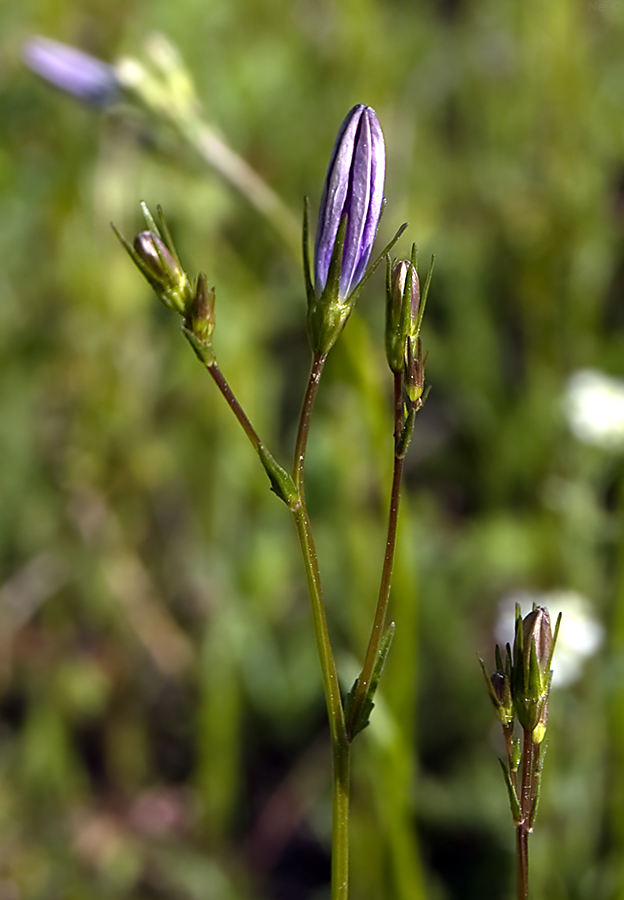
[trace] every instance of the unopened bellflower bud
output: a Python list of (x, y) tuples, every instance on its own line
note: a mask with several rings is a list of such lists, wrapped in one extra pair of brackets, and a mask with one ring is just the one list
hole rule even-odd
[(214, 288), (210, 288), (205, 274), (200, 273), (198, 277), (194, 296), (187, 313), (187, 322), (190, 329), (203, 346), (207, 347), (211, 345), (212, 334), (215, 326), (215, 293)]
[(515, 711), (518, 719), (523, 728), (532, 731), (534, 741), (539, 744), (545, 736), (547, 720), (547, 708), (551, 677), (550, 668), (559, 622), (553, 638), (549, 613), (545, 607), (536, 606), (523, 620), (517, 611), (515, 642), (514, 640), (512, 691)]
[(148, 230), (138, 233), (133, 242), (134, 249), (149, 269), (155, 279), (162, 284), (168, 284), (176, 280), (178, 267), (173, 257), (162, 240), (155, 234)]
[(504, 664), (498, 645), (496, 651), (496, 657), (497, 669), (492, 675), (488, 676), (483, 660), (479, 660), (491, 700), (496, 710), (502, 725), (508, 727), (513, 722), (514, 712), (511, 685), (511, 659), (509, 652)]
[(411, 282), (409, 286), (409, 301), (410, 321), (414, 326), (417, 320), (420, 301), (420, 287), (418, 274), (414, 265), (406, 260), (402, 260), (393, 267), (391, 274), (391, 284), (392, 292), (395, 302), (402, 303), (404, 294), (408, 285), (408, 274), (411, 274)]
[(530, 660), (533, 656), (533, 647), (535, 651), (536, 676), (539, 680), (539, 686), (543, 690), (548, 681), (550, 662), (553, 642), (549, 612), (545, 607), (538, 606), (523, 619), (523, 649), (525, 661)]
[(142, 202), (141, 207), (147, 228), (136, 236), (131, 245), (113, 224), (113, 230), (135, 264), (140, 270), (151, 286), (160, 300), (168, 307), (186, 318), (195, 298), (196, 288), (192, 287), (188, 276), (182, 265), (160, 207), (157, 212), (158, 223), (150, 212), (146, 204)]
[(110, 105), (120, 96), (120, 85), (113, 67), (75, 48), (53, 40), (42, 37), (34, 37), (23, 46), (23, 58), (29, 68), (56, 87), (86, 102), (100, 107)]
[(371, 254), (382, 208), (385, 173), (385, 149), (383, 135), (376, 114), (371, 107), (359, 104), (349, 112), (339, 131), (329, 164), (320, 206), (314, 257), (315, 290), (318, 297), (325, 291), (341, 219), (346, 216), (347, 220), (340, 265), (338, 296), (344, 300), (361, 281)]
[(313, 351), (317, 357), (325, 356), (338, 338), (352, 310), (369, 261), (382, 209), (385, 172), (385, 153), (383, 135), (374, 110), (368, 106), (357, 105), (349, 112), (339, 131), (329, 164), (320, 206), (314, 257), (314, 287), (311, 282), (310, 266), (307, 260), (307, 211), (304, 228), (305, 265), (308, 299), (308, 330)]
[(138, 234), (134, 240), (133, 245), (136, 256), (143, 262), (142, 270), (159, 297), (167, 306), (183, 314), (186, 312), (191, 295), (191, 290), (188, 278), (185, 272), (169, 250), (161, 238), (149, 229)]
[(393, 265), (390, 270), (387, 288), (386, 328), (385, 338), (388, 362), (392, 371), (399, 375), (405, 371), (410, 336), (415, 333), (420, 299), (420, 288), (417, 270), (413, 263), (403, 260)]

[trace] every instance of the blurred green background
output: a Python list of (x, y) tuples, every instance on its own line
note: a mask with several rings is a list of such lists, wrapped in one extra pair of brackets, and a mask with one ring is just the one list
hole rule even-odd
[[(437, 263), (424, 330), (431, 390), (409, 454), (392, 612), (398, 630), (372, 725), (356, 743), (352, 835), (353, 900), (504, 900), (514, 892), (514, 835), (499, 766), (500, 738), (477, 664), (478, 653), (491, 665), (500, 602), (516, 592), (579, 591), (607, 630), (606, 643), (575, 683), (554, 691), (544, 791), (531, 851), (535, 900), (624, 898), (624, 473), (621, 454), (576, 442), (561, 410), (568, 375), (586, 366), (624, 377), (624, 8), (620, 0), (272, 0), (53, 0), (3, 1), (0, 17), (0, 900), (263, 900), (319, 900), (328, 896), (329, 754), (326, 721), (303, 574), (293, 528), (229, 411), (109, 229), (111, 219), (129, 236), (142, 227), (137, 203), (162, 204), (189, 270), (205, 269), (217, 289), (217, 348), (223, 369), (266, 442), (288, 460), (308, 364), (301, 268), (244, 200), (188, 154), (157, 152), (140, 125), (92, 111), (39, 81), (21, 62), (21, 43), (36, 32), (74, 45), (108, 61), (139, 52), (147, 35), (162, 31), (178, 45), (197, 83), (206, 116), (298, 214), (305, 193), (316, 210), (336, 128), (354, 102), (372, 104), (384, 128), (388, 154), (384, 243), (404, 219), (411, 224), (398, 249), (404, 256), (415, 239), (423, 266), (434, 251)], [(389, 375), (383, 353), (383, 276), (372, 280), (327, 367), (310, 440), (309, 497), (343, 685), (350, 686), (365, 648), (381, 567), (392, 448)]]

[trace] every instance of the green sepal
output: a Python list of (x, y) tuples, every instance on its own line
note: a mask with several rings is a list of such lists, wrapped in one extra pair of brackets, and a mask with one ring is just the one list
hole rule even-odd
[(199, 273), (194, 286), (193, 298), (187, 310), (184, 326), (190, 330), (201, 344), (207, 348), (211, 345), (213, 332), (215, 327), (215, 288), (208, 288), (207, 276), (203, 273)]
[(528, 696), (537, 700), (542, 697), (544, 690), (542, 675), (538, 661), (535, 641), (532, 639), (529, 651), (528, 682)]
[(401, 332), (401, 319), (404, 306), (403, 302), (397, 307), (392, 288), (392, 273), (393, 267), (391, 258), (387, 254), (386, 259), (387, 264), (386, 271), (386, 314), (385, 333), (386, 355), (391, 370), (396, 374), (402, 374), (405, 367), (405, 339)]
[[(480, 657), (478, 657), (478, 661), (486, 684), (487, 689), (491, 699), (495, 706), (497, 705), (498, 701), (492, 685), (491, 680), (486, 668), (484, 660)], [(497, 648), (498, 651), (498, 645)]]
[(340, 297), (339, 290), (342, 263), (348, 216), (343, 214), (337, 233), (333, 248), (325, 287), (320, 297), (316, 297), (312, 286), (308, 252), (308, 233), (307, 212), (304, 205), (304, 273), (308, 303), (307, 326), (310, 342), (315, 359), (323, 358), (329, 353), (338, 339), (352, 311), (365, 283), (371, 276), (407, 227), (407, 223), (403, 224), (373, 263), (368, 266), (361, 280), (355, 288), (346, 298)]
[[(484, 662), (480, 657), (478, 658), (482, 673), (484, 677), (490, 698), (494, 706), (501, 724), (505, 727), (512, 725), (513, 721), (513, 708), (511, 698), (511, 693), (508, 678), (502, 667), (502, 662), (499, 649), (497, 644), (496, 651), (497, 670), (489, 677)], [(494, 676), (499, 675), (503, 680), (503, 685), (506, 689), (502, 697), (497, 692), (494, 685)]]
[(522, 751), (521, 742), (519, 738), (513, 741), (513, 748), (511, 762), (511, 771), (515, 773), (518, 771), (522, 757)]
[(358, 696), (359, 676), (355, 681), (347, 697), (345, 704), (345, 718), (348, 724), (350, 739), (352, 740), (359, 733), (368, 726), (374, 705), (374, 698), (393, 639), (396, 626), (392, 622), (385, 631), (381, 639), (376, 659), (368, 689), (356, 720), (351, 722), (356, 697)]
[(271, 483), (271, 489), (291, 510), (295, 508), (300, 501), (300, 495), (291, 476), (284, 468), (280, 466), (267, 448), (262, 443), (258, 448), (258, 453), (260, 460), (266, 471)]
[[(414, 277), (418, 278), (417, 265), (417, 248), (415, 242), (412, 246), (410, 261), (406, 277), (403, 301), (401, 309), (400, 331), (405, 341), (411, 332), (412, 318), (411, 298), (414, 284)], [(420, 307), (420, 298), (418, 301), (418, 307)]]
[[(151, 231), (161, 238), (163, 237), (159, 228), (147, 205), (144, 201), (140, 201), (140, 208), (148, 230)], [(157, 210), (159, 214), (159, 219), (163, 221), (163, 215), (162, 208), (158, 205)]]
[(171, 305), (166, 302), (159, 294), (160, 286), (160, 282), (155, 278), (154, 274), (147, 264), (139, 257), (134, 248), (111, 221), (111, 227), (115, 235), (137, 267), (165, 305), (171, 308)]
[[(309, 339), (315, 359), (323, 358), (328, 354), (338, 339), (352, 311), (355, 302), (353, 293), (347, 298), (340, 298), (339, 287), (342, 263), (342, 258), (348, 218), (346, 214), (342, 217), (336, 236), (329, 267), (326, 285), (320, 297), (316, 297), (313, 290), (308, 295), (308, 307), (307, 324)], [(306, 290), (307, 280), (311, 278), (309, 271), (306, 276)]]
[[(431, 282), (435, 263), (435, 256), (432, 254), (430, 267), (421, 296), (417, 320), (416, 321), (412, 338), (415, 339), (419, 336), (426, 305)], [(415, 246), (414, 244), (413, 253), (415, 252)]]
[(522, 820), (522, 814), (520, 805), (515, 786), (508, 770), (503, 761), (499, 757), (499, 763), (504, 777), (509, 799), (511, 812), (514, 824), (518, 825)]
[[(178, 265), (183, 268), (171, 234), (166, 221), (163, 210), (161, 205), (157, 205), (158, 225), (156, 232), (160, 236), (171, 253)], [(145, 202), (141, 201), (140, 205), (146, 222), (151, 221), (155, 226), (154, 220)]]
[[(549, 671), (551, 667), (552, 661), (557, 640), (560, 628), (562, 617), (562, 612), (559, 612), (556, 622), (549, 656), (548, 661), (546, 666), (546, 670)], [(552, 679), (552, 672), (550, 672), (550, 676)]]

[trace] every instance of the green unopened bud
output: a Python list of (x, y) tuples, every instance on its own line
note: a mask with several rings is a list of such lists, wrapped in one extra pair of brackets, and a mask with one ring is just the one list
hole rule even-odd
[(497, 645), (496, 652), (497, 670), (490, 676), (488, 676), (483, 660), (479, 660), (491, 701), (503, 726), (509, 726), (514, 718), (514, 714), (510, 678), (510, 665), (505, 666), (508, 671), (504, 671), (499, 649)]
[(552, 652), (553, 641), (549, 614), (547, 609), (543, 607), (537, 607), (523, 619), (523, 639), (525, 658), (528, 652), (533, 656), (533, 648), (535, 652), (535, 661), (537, 665), (537, 673), (541, 681), (542, 689), (547, 680)]
[(493, 693), (496, 699), (496, 706), (500, 719), (503, 724), (509, 724), (513, 719), (513, 707), (511, 693), (511, 686), (509, 680), (503, 672), (497, 671), (492, 674), (490, 679)]
[(201, 272), (198, 278), (195, 293), (189, 309), (185, 327), (191, 331), (204, 346), (209, 347), (211, 343), (212, 335), (215, 325), (215, 293), (214, 288), (209, 288), (206, 275)]
[[(393, 295), (401, 300), (409, 298), (410, 308), (410, 324), (416, 324), (420, 301), (420, 285), (417, 271), (414, 265), (410, 262), (403, 260), (394, 266), (392, 272), (392, 287)], [(411, 275), (411, 281), (407, 281)]]
[(396, 375), (405, 371), (409, 337), (414, 333), (417, 320), (420, 297), (420, 289), (417, 271), (413, 262), (402, 260), (389, 268), (387, 283), (386, 330), (386, 350), (389, 366)]
[(518, 719), (523, 728), (535, 733), (534, 740), (539, 744), (545, 735), (547, 720), (547, 706), (552, 674), (550, 668), (560, 617), (553, 637), (548, 609), (536, 606), (523, 620), (518, 607), (516, 615), (516, 628), (514, 644), (512, 690), (514, 706)]
[(177, 253), (160, 207), (158, 207), (158, 225), (145, 204), (140, 204), (148, 228), (137, 235), (132, 245), (124, 238), (113, 224), (113, 230), (133, 261), (150, 284), (160, 300), (168, 307), (186, 317), (194, 296), (194, 292)]
[[(407, 356), (405, 368), (405, 387), (407, 395), (412, 406), (412, 408), (419, 409), (424, 401), (423, 395), (425, 386), (425, 371), (422, 350), (422, 343), (419, 336), (415, 341), (410, 337), (407, 342)], [(416, 355), (414, 355), (414, 343), (416, 346)]]
[(134, 249), (137, 256), (144, 264), (142, 269), (160, 299), (169, 307), (184, 315), (192, 293), (187, 275), (159, 236), (150, 231), (143, 231), (137, 235), (133, 243)]

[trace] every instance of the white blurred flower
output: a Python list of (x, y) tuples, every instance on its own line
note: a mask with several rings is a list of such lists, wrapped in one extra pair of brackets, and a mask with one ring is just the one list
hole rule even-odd
[(567, 385), (564, 402), (564, 411), (570, 428), (575, 437), (581, 442), (609, 449), (624, 447), (624, 380), (613, 378), (595, 370), (586, 369), (575, 372), (570, 378)]
[(599, 650), (604, 640), (604, 628), (596, 619), (589, 601), (578, 592), (562, 590), (542, 593), (521, 592), (507, 596), (500, 602), (499, 615), (495, 628), (495, 639), (502, 649), (507, 643), (513, 644), (515, 616), (515, 603), (520, 604), (523, 617), (530, 612), (534, 603), (547, 608), (550, 614), (553, 630), (558, 614), (562, 612), (562, 619), (553, 659), (553, 687), (560, 687), (570, 685), (580, 677), (584, 661)]

